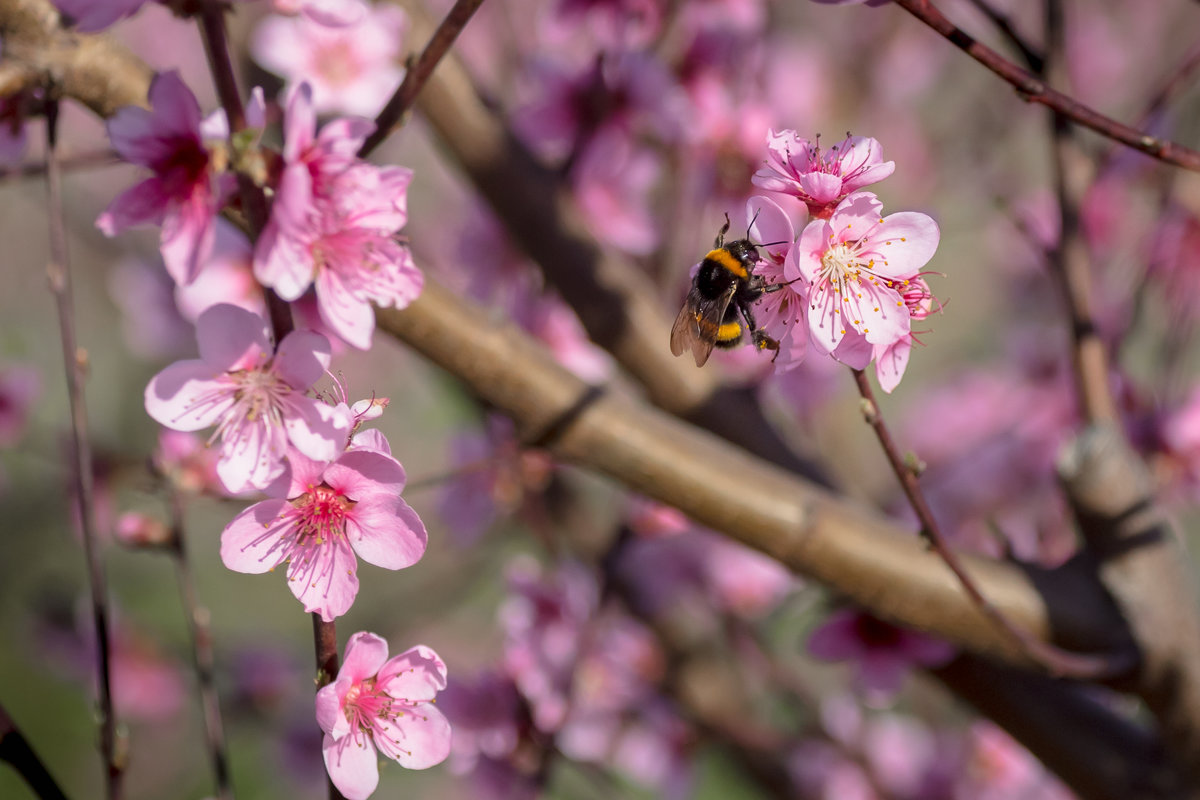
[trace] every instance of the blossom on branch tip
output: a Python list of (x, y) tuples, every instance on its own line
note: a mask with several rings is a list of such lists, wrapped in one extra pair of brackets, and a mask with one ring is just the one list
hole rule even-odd
[(150, 110), (133, 106), (120, 109), (106, 124), (112, 145), (123, 160), (149, 168), (155, 174), (121, 193), (97, 219), (96, 226), (110, 237), (134, 225), (161, 224), (161, 255), (169, 273), (179, 285), (192, 283), (213, 249), (216, 215), (235, 187), (234, 175), (220, 172), (219, 161), (205, 144), (199, 103), (176, 71), (157, 74), (149, 88)]
[(229, 304), (218, 304), (205, 311), (196, 322), (201, 359), (178, 361), (157, 374), (144, 390), (147, 413), (162, 425), (177, 431), (193, 431), (217, 425), (212, 440), (220, 439), (217, 473), (226, 489), (235, 493), (253, 489), (264, 489), (284, 472), (284, 458), (289, 444), (308, 457), (331, 461), (345, 448), (351, 422), (345, 413), (304, 393), (327, 369), (330, 357), (329, 343), (322, 335), (307, 331), (294, 331), (284, 338), (276, 351), (271, 346), (265, 320), (253, 313)]
[(400, 496), (407, 477), (399, 462), (380, 450), (355, 446), (331, 463), (311, 460), (293, 451), (289, 455), (290, 485), (280, 493), (284, 496), (252, 505), (232, 520), (222, 533), (221, 556), (227, 568), (244, 573), (264, 573), (287, 561), (288, 586), (309, 612), (319, 613), (328, 622), (349, 610), (358, 592), (356, 555), (382, 568), (397, 570), (410, 566), (422, 558), (428, 540), (425, 528), (417, 514)]
[(763, 167), (752, 178), (753, 183), (761, 188), (793, 196), (805, 203), (815, 218), (828, 218), (839, 203), (849, 195), (892, 174), (895, 162), (882, 162), (880, 142), (870, 137), (848, 136), (841, 142), (822, 152), (818, 138), (814, 141), (800, 138), (793, 129), (777, 132), (771, 131), (768, 137), (768, 158)]
[(315, 702), (317, 720), (324, 733), (323, 753), (330, 780), (348, 800), (364, 800), (375, 791), (380, 777), (376, 751), (410, 769), (424, 769), (442, 762), (451, 751), (451, 727), (443, 714), (433, 704), (438, 693), (446, 687), (446, 665), (432, 649), (418, 645), (388, 660), (388, 642), (370, 632), (358, 632), (349, 638), (337, 679), (319, 690)]
[(369, 349), (374, 329), (373, 304), (403, 308), (420, 294), (424, 278), (396, 233), (407, 221), (406, 192), (413, 173), (404, 167), (377, 167), (357, 159), (356, 152), (374, 126), (366, 120), (341, 119), (331, 122), (317, 134), (315, 113), (308, 85), (302, 85), (289, 94), (285, 123), (284, 167), (270, 219), (256, 247), (254, 265), (256, 277), (286, 300), (296, 300), (314, 283), (321, 319), (340, 338), (358, 349)]

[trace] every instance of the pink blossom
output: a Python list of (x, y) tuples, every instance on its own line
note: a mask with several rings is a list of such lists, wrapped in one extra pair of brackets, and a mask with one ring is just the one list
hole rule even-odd
[(360, 349), (369, 349), (374, 328), (373, 304), (404, 307), (420, 293), (424, 278), (414, 265), (408, 248), (396, 240), (396, 233), (407, 221), (406, 192), (413, 173), (402, 167), (376, 167), (358, 160), (355, 154), (363, 138), (372, 130), (369, 122), (344, 119), (333, 121), (315, 136), (316, 122), (308, 86), (302, 85), (289, 96), (285, 129), (284, 168), (270, 220), (255, 250), (255, 275), (287, 301), (296, 299), (314, 284), (322, 320), (345, 342)]
[(789, 254), (784, 273), (789, 280), (799, 278), (805, 283), (809, 301), (808, 320), (810, 339), (818, 349), (856, 368), (863, 368), (876, 353), (875, 346), (886, 348), (910, 336), (913, 305), (922, 309), (922, 300), (909, 295), (923, 284), (912, 283), (936, 248), (940, 235), (936, 223), (926, 215), (914, 212), (902, 212), (881, 218), (882, 205), (872, 193), (859, 192), (846, 197), (829, 218), (810, 221)]
[(276, 490), (283, 496), (252, 505), (232, 520), (222, 533), (221, 558), (228, 568), (242, 573), (262, 574), (288, 561), (287, 576), (291, 591), (304, 604), (306, 611), (319, 613), (328, 622), (348, 611), (358, 591), (356, 555), (384, 569), (398, 570), (416, 564), (426, 549), (427, 533), (419, 517), (400, 496), (407, 477), (399, 461), (380, 451), (352, 448), (331, 463), (313, 461), (293, 451), (290, 455), (290, 486)]
[(103, 30), (124, 17), (130, 16), (140, 9), (147, 0), (53, 0), (54, 4), (63, 16), (66, 23), (83, 33), (91, 33)]
[(128, 547), (161, 547), (171, 542), (173, 538), (172, 533), (164, 521), (144, 513), (130, 511), (122, 514), (118, 517), (114, 526), (114, 534), (117, 540)]
[[(408, 23), (404, 10), (390, 4), (348, 3), (334, 16), (344, 24), (331, 27), (327, 8), (314, 15), (311, 3), (307, 4), (307, 14), (293, 17), (270, 16), (263, 20), (254, 33), (250, 46), (254, 58), (267, 69), (283, 76), (291, 87), (307, 81), (312, 86), (314, 107), (318, 112), (346, 113), (361, 116), (375, 116), (402, 80), (403, 70), (400, 65), (402, 38)], [(356, 13), (352, 13), (351, 4), (360, 6)]]
[(435, 652), (426, 646), (416, 646), (388, 660), (387, 640), (368, 632), (358, 632), (349, 638), (337, 679), (318, 691), (315, 703), (317, 721), (324, 732), (323, 755), (331, 781), (348, 800), (364, 800), (376, 790), (379, 778), (376, 750), (408, 769), (426, 769), (446, 759), (451, 747), (451, 725), (433, 703), (438, 692), (446, 687), (446, 666)]
[(254, 277), (252, 269), (252, 247), (243, 234), (227, 222), (218, 218), (213, 250), (196, 279), (188, 285), (176, 285), (174, 293), (175, 303), (184, 319), (194, 323), (205, 310), (220, 302), (236, 305), (254, 313), (265, 316), (266, 308), (262, 288)]
[(894, 170), (894, 162), (882, 162), (880, 143), (873, 138), (850, 136), (823, 153), (818, 139), (812, 142), (799, 136), (791, 129), (779, 132), (771, 131), (768, 137), (769, 156), (764, 167), (754, 174), (753, 182), (762, 188), (791, 195), (803, 201), (815, 218), (828, 218), (841, 201), (859, 189), (888, 177)]
[(193, 281), (213, 248), (216, 215), (234, 186), (232, 175), (217, 175), (213, 158), (202, 140), (200, 108), (193, 93), (173, 70), (156, 76), (149, 89), (150, 111), (139, 107), (124, 107), (108, 121), (108, 131), (113, 147), (124, 160), (152, 169), (154, 175), (120, 194), (97, 219), (96, 226), (109, 237), (138, 224), (162, 224), (161, 252), (166, 268), (176, 282), (184, 285)]
[(345, 446), (350, 420), (330, 406), (303, 393), (327, 368), (330, 359), (328, 340), (311, 331), (293, 331), (273, 350), (269, 341), (266, 322), (261, 317), (235, 306), (221, 303), (204, 312), (196, 324), (201, 359), (176, 362), (156, 375), (145, 389), (145, 407), (152, 418), (173, 430), (192, 431), (217, 425), (213, 438), (221, 441), (217, 472), (226, 489), (233, 492), (265, 488), (285, 471), (283, 459), (289, 443), (311, 458), (331, 461)]
[(810, 635), (807, 651), (816, 658), (827, 661), (852, 661), (855, 665), (855, 683), (859, 689), (879, 700), (889, 700), (900, 688), (906, 674), (915, 666), (940, 666), (953, 658), (954, 650), (948, 643), (923, 634), (899, 628), (855, 609), (843, 609), (835, 612)]
[(575, 197), (587, 223), (596, 237), (634, 255), (648, 254), (658, 243), (658, 232), (649, 205), (649, 193), (659, 173), (658, 159), (652, 152), (635, 144), (628, 134), (609, 126), (592, 137), (572, 173), (572, 184)]

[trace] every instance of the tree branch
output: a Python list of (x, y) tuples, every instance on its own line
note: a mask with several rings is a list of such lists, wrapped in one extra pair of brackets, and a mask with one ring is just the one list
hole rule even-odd
[(1023, 100), (1047, 106), (1073, 122), (1160, 160), (1193, 171), (1200, 171), (1200, 153), (1170, 141), (1161, 139), (1118, 122), (1095, 111), (1067, 95), (1048, 87), (1041, 79), (1019, 67), (953, 24), (928, 0), (893, 0), (900, 6), (994, 73), (1012, 85)]

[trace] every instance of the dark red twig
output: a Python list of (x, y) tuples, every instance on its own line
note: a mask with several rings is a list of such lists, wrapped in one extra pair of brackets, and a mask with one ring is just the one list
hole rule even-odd
[(1013, 622), (985, 598), (944, 536), (927, 502), (916, 476), (902, 457), (878, 409), (868, 378), (862, 370), (852, 370), (863, 404), (864, 417), (874, 430), (889, 463), (922, 527), (922, 534), (955, 575), (969, 598), (987, 618), (1018, 643), (1029, 656), (1053, 674), (1084, 679), (1094, 679), (1120, 674), (1132, 666), (1124, 656), (1094, 656), (1068, 652), (1040, 640)]
[[(313, 628), (317, 671), (316, 686), (318, 690), (333, 681), (337, 675), (339, 668), (338, 641), (335, 623), (323, 621), (319, 613), (311, 613)], [(328, 797), (332, 800), (344, 800), (343, 796), (327, 775)]]
[(1020, 53), (1027, 68), (1033, 72), (1040, 74), (1043, 68), (1043, 57), (1016, 29), (1010, 17), (991, 5), (985, 0), (970, 0), (971, 4), (983, 14)]
[(66, 796), (40, 760), (6, 710), (0, 705), (0, 761), (7, 762), (19, 773), (36, 796), (42, 800), (67, 800)]
[(223, 800), (232, 800), (234, 795), (231, 784), (222, 717), (214, 677), (214, 660), (209, 610), (198, 603), (194, 579), (187, 551), (185, 532), (183, 499), (177, 489), (167, 485), (172, 533), (170, 550), (175, 562), (181, 601), (187, 622), (206, 732), (206, 745), (214, 775), (217, 796)]
[(70, 408), (74, 490), (82, 543), (87, 564), (91, 609), (96, 640), (96, 664), (99, 689), (100, 747), (106, 769), (105, 796), (110, 800), (120, 799), (123, 762), (117, 751), (117, 733), (112, 697), (111, 659), (106, 580), (95, 534), (93, 508), (93, 470), (83, 386), (86, 368), (86, 353), (78, 348), (73, 313), (73, 301), (66, 245), (66, 234), (62, 206), (61, 170), (57, 160), (57, 131), (58, 103), (52, 100), (46, 104), (46, 126), (47, 138), (46, 173), (50, 255), (47, 271), (48, 282), (56, 303)]
[(359, 152), (360, 157), (365, 157), (387, 138), (412, 106), (416, 98), (437, 65), (448, 51), (469, 20), (484, 0), (456, 0), (455, 4), (436, 30), (415, 63), (409, 67), (402, 82), (376, 119), (376, 128), (365, 141)]
[(899, 5), (1015, 88), (1022, 99), (1047, 106), (1068, 119), (1100, 134), (1160, 160), (1193, 171), (1200, 171), (1200, 153), (1168, 140), (1163, 140), (1114, 120), (1101, 114), (1070, 97), (1047, 86), (1044, 81), (1013, 63), (953, 24), (928, 0), (893, 0)]

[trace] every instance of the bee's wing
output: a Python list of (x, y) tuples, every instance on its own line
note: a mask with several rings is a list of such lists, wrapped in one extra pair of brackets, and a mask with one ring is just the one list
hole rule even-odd
[(716, 341), (718, 331), (730, 302), (736, 292), (737, 287), (734, 283), (728, 291), (716, 299), (705, 299), (694, 288), (690, 291), (682, 309), (676, 319), (671, 332), (671, 351), (677, 357), (690, 347), (697, 367), (703, 366), (707, 361)]

